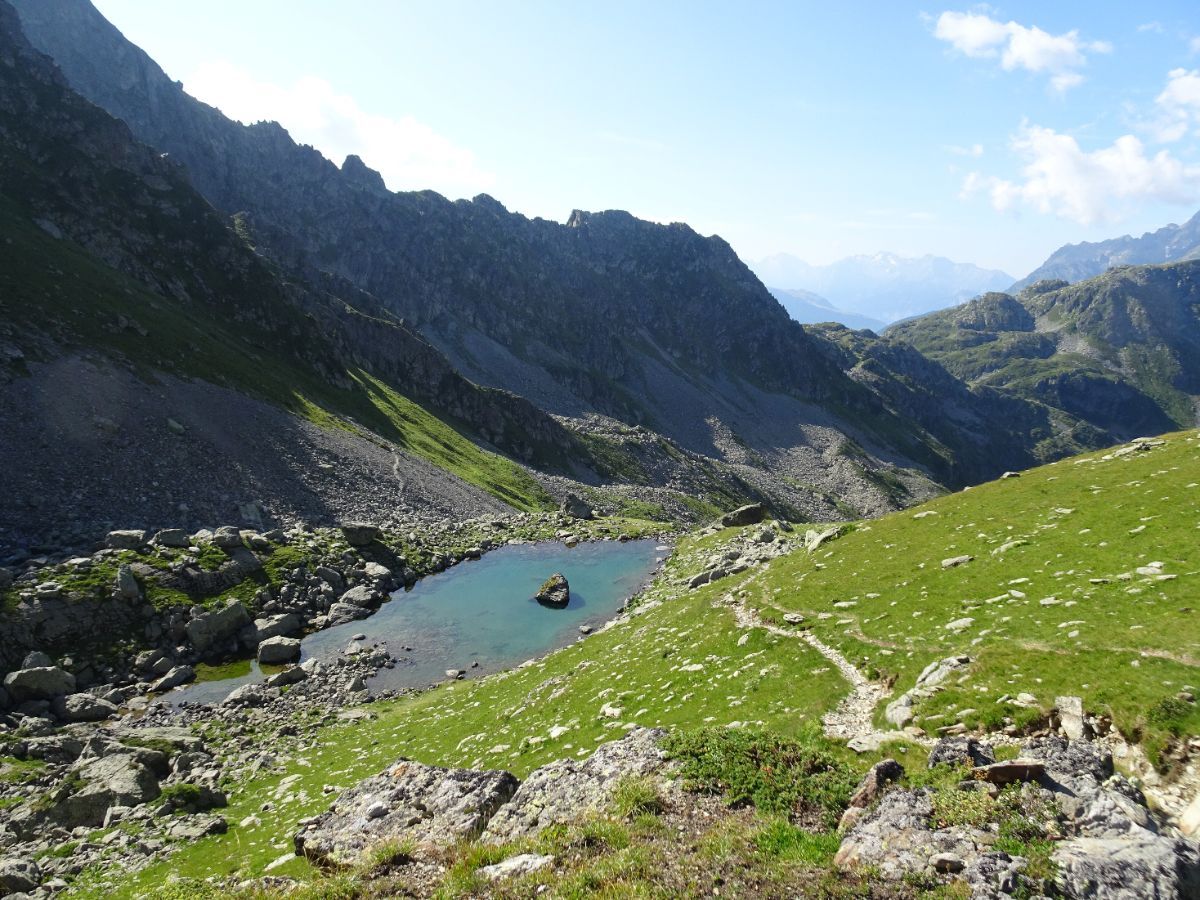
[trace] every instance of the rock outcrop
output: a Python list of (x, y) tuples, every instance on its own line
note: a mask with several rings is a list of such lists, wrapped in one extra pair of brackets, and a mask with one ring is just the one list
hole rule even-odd
[[(1013, 797), (1037, 828), (1051, 828), (1065, 839), (1054, 843), (1052, 884), (1043, 884), (1028, 873), (1029, 859), (997, 849), (995, 825), (939, 824), (935, 812), (935, 793), (929, 789), (892, 789), (872, 809), (853, 818), (835, 861), (839, 866), (872, 865), (886, 880), (934, 874), (952, 875), (968, 883), (973, 897), (994, 898), (1046, 888), (1066, 897), (1124, 900), (1136, 897), (1181, 898), (1200, 896), (1200, 845), (1179, 835), (1149, 809), (1140, 791), (1113, 770), (1111, 755), (1098, 744), (1046, 736), (1024, 744), (1021, 760), (996, 762), (990, 747), (965, 738), (943, 740), (935, 747), (930, 759), (961, 767), (968, 777), (958, 790), (976, 791), (988, 780), (1012, 785)], [(1055, 821), (1047, 827), (1047, 815)]]
[(356, 863), (368, 849), (394, 839), (411, 839), (430, 848), (478, 837), (492, 815), (517, 792), (518, 780), (507, 772), (440, 768), (402, 759), (379, 775), (365, 781), (341, 795), (330, 810), (309, 823), (294, 838), (296, 853), (324, 866), (347, 866)]
[[(306, 822), (294, 839), (296, 853), (322, 865), (338, 867), (354, 864), (374, 848), (393, 841), (410, 841), (425, 849), (441, 847), (461, 839), (480, 839), (490, 843), (502, 843), (536, 834), (550, 825), (577, 820), (606, 808), (622, 778), (663, 773), (669, 765), (659, 744), (663, 730), (636, 728), (620, 740), (602, 745), (587, 760), (562, 760), (537, 769), (522, 784), (508, 772), (439, 768), (405, 760), (343, 793), (329, 811)], [(505, 867), (496, 870), (496, 878), (513, 874)], [(528, 864), (535, 867), (546, 864), (532, 859)]]

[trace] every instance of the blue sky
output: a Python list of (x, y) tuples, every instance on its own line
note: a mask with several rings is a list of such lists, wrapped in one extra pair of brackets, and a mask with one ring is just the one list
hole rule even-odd
[(432, 188), (455, 198), (487, 191), (513, 210), (563, 221), (573, 209), (622, 208), (649, 219), (687, 222), (703, 233), (719, 233), (747, 260), (785, 251), (817, 264), (855, 253), (938, 254), (1023, 275), (1062, 243), (1147, 231), (1191, 216), (1200, 206), (1200, 13), (1195, 2), (1008, 4), (1002, 6), (910, 5), (905, 3), (613, 2), (325, 0), (94, 0), (103, 14), (193, 93), (239, 119), (274, 118), (340, 163), (346, 152), (357, 152), (397, 190)]

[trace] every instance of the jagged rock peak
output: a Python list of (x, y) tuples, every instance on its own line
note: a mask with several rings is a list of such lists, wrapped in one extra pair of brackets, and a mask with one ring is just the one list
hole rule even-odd
[(354, 184), (372, 191), (380, 193), (387, 193), (387, 187), (380, 173), (366, 165), (358, 155), (351, 154), (346, 157), (341, 168), (341, 173)]

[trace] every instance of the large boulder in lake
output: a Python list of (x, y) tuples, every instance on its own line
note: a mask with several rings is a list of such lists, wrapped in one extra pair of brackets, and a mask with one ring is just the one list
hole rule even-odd
[(540, 605), (562, 609), (568, 605), (570, 598), (569, 583), (562, 573), (557, 573), (550, 576), (540, 587), (535, 598)]

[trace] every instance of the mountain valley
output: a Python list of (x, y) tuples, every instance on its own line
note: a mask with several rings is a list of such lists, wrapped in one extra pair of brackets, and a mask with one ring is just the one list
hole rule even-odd
[[(614, 210), (572, 212), (561, 222), (514, 213), (488, 194), (452, 201), (431, 190), (394, 191), (356, 154), (336, 164), (273, 121), (244, 125), (192, 96), (86, 0), (0, 0), (0, 733), (0, 897), (358, 900), (388, 897), (1200, 897), (1200, 627), (1195, 623), (1196, 529), (1200, 527), (1200, 269), (1194, 220), (1141, 237), (1062, 247), (1026, 280), (938, 257), (860, 256), (819, 268), (782, 254), (748, 266), (724, 238)], [(478, 603), (469, 638), (455, 631), (456, 604)], [(610, 568), (581, 577), (575, 571), (600, 549)]]

